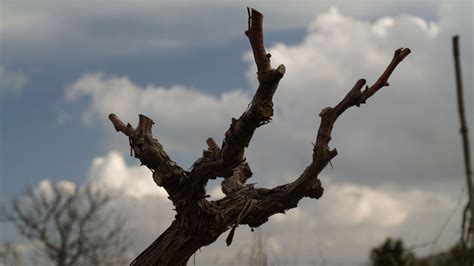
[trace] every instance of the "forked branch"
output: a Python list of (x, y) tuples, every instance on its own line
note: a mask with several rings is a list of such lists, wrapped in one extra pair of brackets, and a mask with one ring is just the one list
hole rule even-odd
[(138, 125), (134, 130), (130, 124), (125, 125), (115, 114), (110, 114), (109, 118), (113, 124), (116, 130), (121, 132), (129, 137), (130, 146), (134, 153), (135, 157), (139, 159), (142, 165), (147, 166), (153, 173), (153, 178), (156, 184), (163, 187), (167, 190), (168, 194), (172, 196), (177, 189), (179, 189), (179, 184), (182, 183), (186, 175), (185, 171), (169, 158), (163, 147), (157, 140), (153, 138), (152, 132), (153, 120), (143, 115), (139, 115), (139, 121)]
[(358, 106), (363, 103), (384, 86), (388, 86), (388, 79), (395, 68), (411, 51), (407, 48), (403, 49), (401, 48), (395, 51), (393, 58), (379, 79), (371, 86), (362, 91), (361, 90), (365, 83), (363, 79), (358, 80), (354, 86), (337, 106), (324, 108), (320, 113), (321, 121), (318, 132), (316, 143), (313, 150), (313, 159), (311, 163), (300, 176), (294, 182), (276, 187), (272, 189), (254, 188), (250, 186), (242, 189), (238, 195), (231, 195), (217, 202), (218, 206), (227, 206), (232, 205), (231, 202), (239, 202), (239, 204), (235, 204), (235, 209), (227, 209), (228, 219), (235, 219), (243, 210), (244, 203), (250, 200), (256, 201), (251, 210), (247, 212), (246, 217), (239, 222), (242, 224), (247, 224), (253, 227), (258, 226), (266, 222), (271, 215), (278, 213), (285, 213), (286, 210), (296, 207), (298, 203), (303, 197), (320, 198), (324, 191), (318, 178), (318, 175), (337, 154), (336, 149), (330, 149), (329, 144), (333, 127), (338, 117), (351, 106)]
[[(211, 137), (207, 141), (208, 148), (203, 151), (203, 156), (195, 161), (190, 172), (186, 172), (170, 159), (156, 139), (153, 139), (151, 132), (152, 120), (142, 115), (137, 129), (124, 124), (113, 113), (109, 117), (116, 129), (128, 136), (136, 157), (152, 170), (155, 182), (166, 189), (176, 208), (176, 219), (168, 229), (148, 248), (133, 261), (132, 265), (184, 265), (192, 254), (201, 247), (212, 243), (224, 232), (231, 229), (227, 239), (227, 244), (231, 243), (236, 228), (240, 223), (255, 227), (265, 223), (269, 217), (295, 207), (303, 197), (319, 199), (324, 191), (318, 176), (327, 165), (337, 154), (336, 149), (330, 149), (329, 144), (335, 122), (349, 107), (363, 104), (384, 86), (388, 86), (388, 80), (397, 66), (411, 51), (407, 48), (401, 48), (395, 51), (393, 58), (383, 73), (375, 83), (362, 89), (367, 82), (361, 78), (336, 106), (323, 108), (320, 114), (321, 120), (313, 150), (312, 161), (295, 181), (270, 189), (256, 188), (251, 184), (244, 184), (252, 174), (244, 155), (256, 129), (261, 126), (270, 122), (273, 115), (273, 96), (281, 79), (285, 73), (285, 68), (282, 64), (275, 69), (271, 67), (270, 54), (266, 53), (263, 40), (263, 14), (253, 9), (249, 9), (249, 28), (245, 33), (250, 42), (257, 68), (258, 87), (248, 107), (238, 119), (233, 118), (230, 126), (226, 133), (221, 148)], [(208, 180), (223, 176), (222, 189), (226, 196), (219, 200), (209, 202), (206, 198), (206, 185)]]
[(259, 83), (257, 90), (247, 110), (237, 119), (232, 118), (231, 124), (225, 135), (221, 150), (216, 158), (207, 161), (205, 156), (199, 160), (195, 162), (192, 172), (194, 176), (199, 176), (205, 180), (219, 176), (224, 177), (229, 177), (233, 175), (233, 169), (241, 164), (244, 160), (245, 149), (249, 144), (256, 129), (261, 126), (270, 122), (273, 115), (273, 96), (277, 88), (279, 82), (285, 73), (285, 66), (281, 65), (275, 69), (271, 69), (270, 59), (271, 55), (266, 53), (263, 41), (263, 15), (255, 9), (249, 9), (249, 28), (245, 33), (250, 42), (257, 67), (257, 75)]

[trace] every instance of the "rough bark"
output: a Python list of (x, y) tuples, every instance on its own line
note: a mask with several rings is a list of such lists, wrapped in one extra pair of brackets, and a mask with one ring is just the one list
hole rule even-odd
[[(273, 114), (273, 104), (272, 99), (280, 80), (285, 73), (285, 68), (282, 64), (275, 69), (271, 69), (270, 54), (266, 53), (263, 42), (263, 14), (253, 9), (249, 10), (249, 28), (245, 33), (250, 42), (257, 67), (258, 88), (249, 106), (238, 119), (232, 118), (231, 124), (225, 135), (221, 149), (212, 139), (208, 139), (208, 149), (203, 152), (203, 156), (196, 161), (190, 171), (185, 171), (169, 158), (161, 144), (152, 136), (151, 127), (154, 121), (140, 114), (139, 125), (134, 130), (129, 124), (125, 126), (115, 114), (109, 116), (116, 129), (129, 137), (131, 147), (140, 161), (152, 170), (155, 183), (166, 189), (177, 213), (172, 225), (130, 264), (133, 265), (185, 265), (191, 255), (201, 247), (213, 243), (219, 235), (230, 229), (226, 244), (231, 244), (236, 227), (241, 224), (257, 227), (266, 222), (271, 215), (296, 207), (301, 198), (308, 197), (317, 199), (322, 196), (323, 190), (318, 175), (337, 154), (336, 149), (330, 149), (329, 144), (333, 127), (338, 117), (351, 106), (359, 106), (384, 86), (388, 86), (388, 79), (396, 67), (411, 51), (407, 48), (401, 48), (395, 51), (393, 58), (381, 76), (373, 85), (362, 90), (366, 80), (360, 79), (337, 106), (324, 108), (320, 113), (321, 121), (313, 150), (313, 159), (300, 176), (293, 182), (270, 189), (258, 188), (251, 184), (245, 184), (246, 180), (253, 175), (244, 157), (245, 149), (249, 144), (255, 130), (259, 127), (270, 122)], [(220, 200), (210, 201), (206, 199), (206, 185), (209, 179), (223, 178), (222, 189), (226, 196)]]

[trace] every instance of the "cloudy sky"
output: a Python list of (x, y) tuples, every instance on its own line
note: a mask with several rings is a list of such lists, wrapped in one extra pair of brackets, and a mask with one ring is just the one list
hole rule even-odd
[[(390, 236), (401, 237), (409, 247), (439, 239), (435, 245), (414, 249), (420, 255), (448, 247), (459, 238), (460, 217), (459, 206), (465, 199), (463, 168), (451, 51), (451, 36), (460, 33), (460, 38), (468, 121), (473, 118), (473, 5), (471, 1), (347, 1), (247, 2), (215, 1), (37, 1), (0, 1), (0, 152), (0, 200), (4, 201), (32, 186), (68, 181), (81, 185), (87, 182), (98, 184), (120, 198), (113, 206), (130, 218), (128, 224), (135, 252), (143, 249), (171, 223), (173, 214), (165, 193), (154, 185), (149, 171), (130, 156), (126, 138), (116, 132), (106, 117), (110, 112), (135, 125), (141, 112), (156, 121), (155, 134), (175, 161), (187, 169), (200, 154), (208, 137), (221, 141), (232, 117), (238, 117), (249, 102), (256, 87), (255, 68), (247, 38), (243, 34), (247, 26), (247, 5), (264, 12), (265, 43), (274, 65), (285, 64), (287, 71), (274, 98), (275, 115), (272, 123), (258, 130), (247, 151), (247, 157), (254, 174), (252, 181), (265, 188), (294, 180), (311, 160), (312, 147), (319, 121), (317, 115), (321, 109), (336, 104), (360, 77), (371, 83), (379, 76), (397, 48), (408, 47), (413, 51), (399, 66), (390, 79), (390, 84), (360, 108), (350, 109), (336, 123), (332, 144), (340, 152), (333, 162), (334, 168), (325, 169), (321, 177), (326, 192), (319, 201), (304, 199), (298, 208), (272, 218), (262, 228), (272, 260), (285, 265), (352, 265), (367, 262), (369, 249)], [(248, 255), (254, 235), (249, 228), (239, 227), (231, 248), (226, 248), (224, 238), (196, 254), (196, 265), (236, 263)], [(2, 225), (0, 241), (21, 241), (9, 225)], [(221, 197), (217, 181), (207, 186), (212, 197)], [(144, 215), (149, 219), (132, 219)]]

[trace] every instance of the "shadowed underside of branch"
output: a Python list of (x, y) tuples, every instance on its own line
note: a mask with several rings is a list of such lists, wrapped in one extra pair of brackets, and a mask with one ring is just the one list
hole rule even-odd
[[(208, 149), (204, 151), (202, 157), (195, 161), (190, 171), (185, 171), (170, 159), (157, 139), (153, 138), (151, 128), (154, 123), (150, 118), (140, 114), (138, 127), (134, 128), (129, 124), (125, 125), (114, 113), (109, 116), (116, 130), (129, 137), (130, 144), (136, 157), (153, 172), (153, 179), (157, 185), (165, 188), (176, 210), (176, 216), (170, 227), (164, 232), (144, 251), (133, 261), (131, 265), (185, 265), (191, 255), (201, 247), (213, 243), (221, 234), (230, 229), (226, 244), (231, 244), (236, 227), (241, 224), (257, 227), (266, 222), (271, 215), (296, 207), (301, 198), (307, 197), (317, 199), (322, 196), (323, 190), (318, 175), (337, 154), (336, 150), (329, 147), (333, 127), (339, 116), (352, 106), (360, 106), (384, 86), (388, 86), (388, 79), (396, 67), (411, 51), (407, 48), (401, 48), (395, 51), (393, 58), (379, 79), (372, 86), (365, 86), (365, 79), (358, 80), (346, 96), (336, 106), (323, 108), (319, 115), (321, 120), (313, 150), (312, 161), (295, 181), (271, 189), (259, 188), (246, 184), (246, 180), (252, 176), (252, 172), (244, 157), (245, 149), (249, 144), (256, 129), (270, 122), (273, 114), (273, 96), (281, 79), (285, 73), (285, 67), (281, 65), (274, 69), (271, 67), (270, 56), (265, 50), (263, 40), (263, 14), (253, 9), (249, 9), (249, 28), (245, 33), (249, 40), (257, 67), (258, 88), (249, 106), (238, 119), (233, 118), (220, 148), (211, 138), (207, 141)], [(206, 186), (209, 179), (219, 178), (223, 178), (221, 186), (226, 197), (216, 201), (207, 201), (206, 196)]]

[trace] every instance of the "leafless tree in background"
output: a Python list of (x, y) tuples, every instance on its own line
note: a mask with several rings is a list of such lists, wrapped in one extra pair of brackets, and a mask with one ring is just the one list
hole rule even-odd
[(89, 185), (80, 189), (63, 187), (57, 185), (48, 187), (51, 189), (28, 189), (26, 193), (18, 198), (13, 198), (9, 205), (2, 207), (2, 218), (14, 224), (22, 235), (28, 239), (36, 247), (53, 263), (58, 266), (85, 265), (122, 265), (127, 263), (125, 255), (127, 247), (123, 229), (124, 224), (123, 220), (106, 209), (107, 204), (111, 202), (111, 197)]
[[(133, 261), (131, 265), (185, 265), (189, 259), (199, 248), (211, 244), (222, 234), (228, 230), (227, 245), (231, 244), (236, 227), (241, 224), (257, 227), (267, 222), (269, 217), (295, 207), (301, 199), (307, 197), (317, 199), (323, 195), (323, 189), (318, 176), (337, 154), (337, 150), (329, 147), (333, 127), (337, 119), (349, 108), (363, 104), (378, 91), (388, 84), (388, 79), (397, 66), (411, 51), (407, 48), (401, 48), (396, 50), (392, 59), (383, 73), (371, 86), (365, 86), (365, 79), (358, 80), (346, 96), (336, 106), (323, 108), (320, 113), (321, 121), (313, 149), (312, 161), (295, 181), (269, 189), (255, 187), (251, 184), (246, 184), (246, 180), (251, 177), (252, 173), (244, 155), (254, 133), (257, 128), (270, 122), (273, 115), (273, 96), (281, 79), (285, 73), (285, 68), (282, 64), (273, 70), (270, 63), (270, 54), (266, 53), (263, 40), (263, 14), (253, 9), (249, 10), (248, 30), (244, 33), (249, 39), (257, 68), (258, 88), (249, 106), (238, 119), (233, 118), (220, 148), (212, 139), (208, 139), (208, 150), (203, 151), (203, 156), (195, 161), (192, 168), (187, 171), (171, 160), (160, 143), (152, 135), (153, 120), (143, 115), (139, 116), (138, 126), (134, 128), (129, 124), (125, 125), (114, 113), (109, 116), (116, 130), (126, 135), (137, 159), (153, 172), (153, 179), (157, 185), (165, 189), (176, 210), (176, 216), (170, 227), (165, 231), (144, 251)], [(226, 196), (220, 200), (212, 201), (207, 200), (206, 187), (209, 179), (223, 178), (221, 187)], [(318, 71), (318, 69), (309, 69), (306, 71)]]
[(0, 245), (0, 265), (11, 266), (18, 266), (22, 265), (21, 254), (20, 252), (15, 246), (8, 242), (7, 242)]

